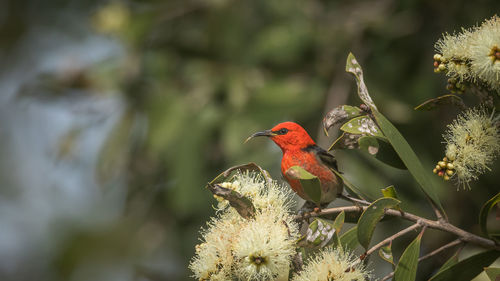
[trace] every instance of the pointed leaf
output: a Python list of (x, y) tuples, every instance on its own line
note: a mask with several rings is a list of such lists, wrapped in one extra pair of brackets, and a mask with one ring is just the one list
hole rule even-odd
[(363, 78), (363, 72), (361, 67), (352, 53), (349, 53), (346, 64), (346, 72), (353, 74), (357, 82), (358, 90), (358, 94), (361, 100), (368, 106), (376, 112), (377, 108), (374, 103), (369, 94)]
[(436, 189), (430, 179), (429, 175), (430, 171), (426, 171), (423, 167), (420, 161), (410, 146), (401, 134), (392, 123), (383, 116), (378, 110), (370, 96), (364, 81), (362, 68), (361, 67), (352, 53), (350, 53), (347, 60), (346, 67), (346, 71), (354, 75), (358, 88), (358, 94), (361, 100), (368, 106), (369, 106), (376, 121), (384, 136), (386, 137), (410, 172), (419, 184), (426, 195), (436, 207), (440, 209), (442, 214), (446, 216), (440, 201), (435, 192)]
[(484, 270), (491, 281), (496, 281), (500, 280), (500, 268), (496, 267), (488, 267), (484, 269)]
[(388, 142), (386, 138), (377, 137), (369, 136), (363, 136), (358, 139), (359, 148), (367, 152), (372, 155), (377, 159), (382, 162), (395, 168), (402, 169), (406, 169), (406, 167), (392, 146)]
[(371, 204), (363, 213), (360, 218), (358, 222), (357, 232), (358, 240), (362, 246), (367, 250), (375, 228), (377, 224), (383, 216), (386, 208), (391, 208), (399, 204), (401, 202), (393, 198), (380, 198)]
[(345, 213), (343, 210), (336, 218), (333, 224), (333, 226), (336, 230), (339, 234), (344, 223), (345, 217)]
[(335, 108), (326, 114), (323, 120), (323, 126), (325, 134), (328, 135), (328, 130), (334, 125), (343, 123), (348, 120), (361, 115), (365, 113), (359, 108), (354, 106), (343, 105)]
[(299, 180), (305, 193), (312, 201), (318, 205), (320, 204), (321, 196), (321, 185), (319, 179), (315, 176), (307, 171), (303, 168), (299, 166), (292, 166), (285, 172), (290, 178)]
[(338, 247), (336, 246), (340, 245), (340, 239), (339, 234), (344, 224), (345, 216), (345, 212), (343, 211), (339, 214), (338, 214), (334, 222), (333, 221), (333, 226), (335, 229), (335, 233), (333, 237), (332, 238), (332, 243), (333, 247)]
[(458, 250), (457, 252), (444, 263), (438, 271), (439, 272), (444, 270), (454, 265), (459, 261), (458, 257), (461, 250)]
[(472, 256), (461, 261), (440, 271), (428, 281), (446, 281), (450, 280), (459, 281), (469, 281), (482, 272), (484, 267), (488, 266), (496, 260), (500, 255), (500, 251), (494, 250), (490, 250)]
[(492, 236), (488, 233), (487, 226), (487, 222), (488, 216), (491, 211), (496, 204), (500, 202), (500, 191), (499, 193), (489, 200), (482, 206), (479, 217), (479, 222), (482, 232), (486, 235), (490, 237)]
[(344, 248), (345, 249), (350, 250), (354, 250), (357, 246), (359, 243), (358, 244), (357, 233), (357, 226), (354, 226), (342, 235), (340, 237), (340, 243)]
[(433, 183), (430, 179), (431, 172), (424, 169), (420, 161), (408, 143), (397, 129), (378, 111), (374, 111), (373, 113), (382, 131), (412, 175), (419, 184), (422, 190), (435, 206), (439, 208), (444, 216), (445, 214), (442, 205), (435, 191), (436, 189)]
[(423, 232), (423, 230), (409, 245), (405, 250), (402, 255), (398, 263), (394, 272), (394, 281), (411, 281), (415, 280), (417, 271), (418, 261), (420, 250), (420, 244)]
[(342, 179), (344, 186), (349, 194), (358, 198), (359, 199), (369, 200), (373, 198), (371, 198), (367, 195), (359, 188), (354, 185), (348, 180), (339, 172), (335, 170), (332, 169), (332, 170), (338, 177)]
[(380, 248), (378, 254), (379, 252), (379, 256), (384, 260), (390, 263), (394, 266), (395, 266), (393, 259), (392, 249), (392, 242), (385, 246)]
[(355, 134), (368, 135), (380, 137), (384, 137), (381, 131), (370, 117), (366, 116), (361, 116), (352, 119), (344, 124), (340, 129), (341, 130), (348, 133)]
[(333, 242), (337, 242), (338, 237), (335, 237), (337, 232), (332, 223), (326, 220), (317, 218), (313, 222), (309, 224), (306, 235), (300, 240), (298, 244), (303, 247), (316, 248), (320, 248), (325, 246)]
[(434, 109), (439, 106), (448, 105), (446, 104), (455, 105), (462, 109), (466, 108), (462, 98), (461, 98), (455, 95), (449, 94), (435, 98), (431, 99), (430, 99), (415, 107), (414, 109), (417, 110), (426, 110), (428, 111)]
[(394, 186), (392, 185), (391, 185), (386, 188), (382, 189), (381, 191), (384, 197), (386, 197), (398, 199), (397, 193)]
[[(394, 198), (399, 200), (397, 193), (394, 186), (392, 185), (391, 185), (384, 189), (381, 189), (381, 191), (384, 197), (389, 198)], [(393, 208), (400, 211), (402, 211), (401, 207), (398, 205)]]

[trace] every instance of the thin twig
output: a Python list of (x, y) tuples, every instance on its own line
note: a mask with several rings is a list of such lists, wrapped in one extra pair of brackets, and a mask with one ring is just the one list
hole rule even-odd
[[(492, 240), (484, 238), (468, 232), (453, 225), (448, 222), (433, 221), (410, 213), (391, 209), (385, 209), (385, 215), (399, 217), (409, 221), (418, 222), (422, 224), (422, 226), (426, 226), (433, 229), (436, 229), (453, 234), (463, 241), (467, 242), (489, 249), (500, 250), (500, 245), (498, 245)], [(368, 206), (348, 206), (344, 207), (340, 207), (324, 209), (322, 211), (315, 213), (314, 212), (305, 214), (305, 216), (296, 216), (295, 219), (300, 220), (306, 217), (314, 217), (334, 214), (338, 214), (343, 211), (346, 213), (359, 213), (365, 211)]]
[(341, 194), (340, 196), (339, 194), (339, 198), (348, 201), (355, 203), (355, 204), (358, 203), (366, 205), (370, 205), (371, 203), (365, 200), (355, 198), (345, 194)]
[(437, 208), (432, 200), (431, 200), (430, 204), (436, 215), (437, 221), (444, 223), (448, 221), (446, 216), (445, 218), (443, 215), (443, 214), (440, 209)]
[(442, 246), (427, 254), (423, 256), (418, 259), (419, 262), (429, 258), (440, 253), (441, 252), (455, 246), (460, 244), (464, 242), (463, 241), (459, 239), (457, 239)]
[(383, 240), (371, 248), (362, 255), (360, 257), (357, 261), (354, 262), (354, 264), (358, 264), (368, 256), (370, 255), (377, 250), (385, 245), (402, 236), (423, 226), (419, 223), (417, 223), (413, 225), (404, 229), (389, 237)]
[(377, 244), (375, 245), (366, 252), (366, 255), (370, 255), (371, 254), (380, 248), (396, 239), (397, 238), (406, 234), (423, 226), (421, 224), (417, 222), (417, 223), (400, 231), (393, 235), (383, 240)]

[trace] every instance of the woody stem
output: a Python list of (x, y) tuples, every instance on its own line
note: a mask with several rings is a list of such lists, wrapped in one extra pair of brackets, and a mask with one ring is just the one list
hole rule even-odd
[[(426, 226), (430, 228), (439, 230), (450, 233), (458, 237), (461, 241), (471, 243), (486, 248), (491, 249), (500, 250), (500, 245), (498, 245), (492, 240), (484, 238), (474, 234), (470, 233), (451, 224), (449, 222), (436, 220), (436, 221), (427, 219), (410, 213), (391, 209), (385, 209), (384, 214), (390, 216), (399, 217), (406, 220), (420, 223), (422, 226)], [(304, 216), (296, 216), (295, 219), (300, 220), (306, 217), (314, 217), (339, 214), (343, 211), (346, 213), (361, 213), (366, 210), (369, 206), (348, 206), (344, 207), (340, 207), (324, 209), (319, 212), (314, 212), (308, 213)]]

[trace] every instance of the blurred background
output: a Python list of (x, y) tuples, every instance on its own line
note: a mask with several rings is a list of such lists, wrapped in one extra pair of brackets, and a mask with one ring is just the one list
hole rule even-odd
[[(414, 107), (427, 99), (445, 94), (446, 78), (433, 72), (434, 43), (443, 33), (474, 25), (498, 12), (498, 0), (461, 1), (372, 0), (368, 1), (292, 1), (176, 0), (84, 1), (0, 0), (0, 280), (191, 280), (187, 265), (193, 255), (200, 229), (214, 212), (211, 206), (216, 202), (203, 186), (221, 172), (232, 165), (254, 162), (271, 172), (275, 179), (282, 181), (279, 169), (281, 151), (269, 141), (260, 138), (243, 145), (246, 136), (287, 120), (299, 121), (325, 149), (337, 137), (337, 129), (331, 129), (329, 138), (324, 135), (320, 126), (325, 113), (339, 104), (359, 105), (353, 79), (344, 72), (347, 53), (352, 50), (364, 68), (367, 85), (380, 110), (400, 129), (430, 171), (443, 156), (442, 131), (458, 112), (453, 106), (430, 112), (413, 111)], [(423, 195), (407, 172), (389, 167), (359, 152), (336, 151), (340, 168), (349, 179), (375, 198), (380, 195), (380, 189), (394, 184), (407, 209), (421, 215), (433, 217)], [(473, 184), (470, 192), (434, 178), (452, 223), (479, 234), (477, 219), (480, 207), (499, 190), (495, 166), (492, 172)], [(453, 252), (448, 252), (420, 265), (418, 278), (425, 281)], [(427, 253), (453, 237), (429, 230), (421, 251)], [(389, 221), (378, 228), (376, 240), (403, 226)], [(390, 267), (379, 263), (375, 257), (370, 263), (378, 277), (390, 272)], [(393, 246), (396, 257), (413, 237), (409, 235)], [(478, 101), (465, 94), (464, 98), (471, 105)]]

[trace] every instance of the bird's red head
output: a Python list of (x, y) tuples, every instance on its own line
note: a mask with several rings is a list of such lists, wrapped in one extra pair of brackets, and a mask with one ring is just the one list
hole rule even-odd
[(310, 145), (315, 145), (315, 143), (306, 131), (299, 124), (292, 122), (284, 122), (277, 125), (271, 129), (266, 131), (258, 132), (250, 136), (247, 141), (253, 137), (262, 136), (267, 136), (277, 144), (283, 151), (301, 149), (306, 147)]

